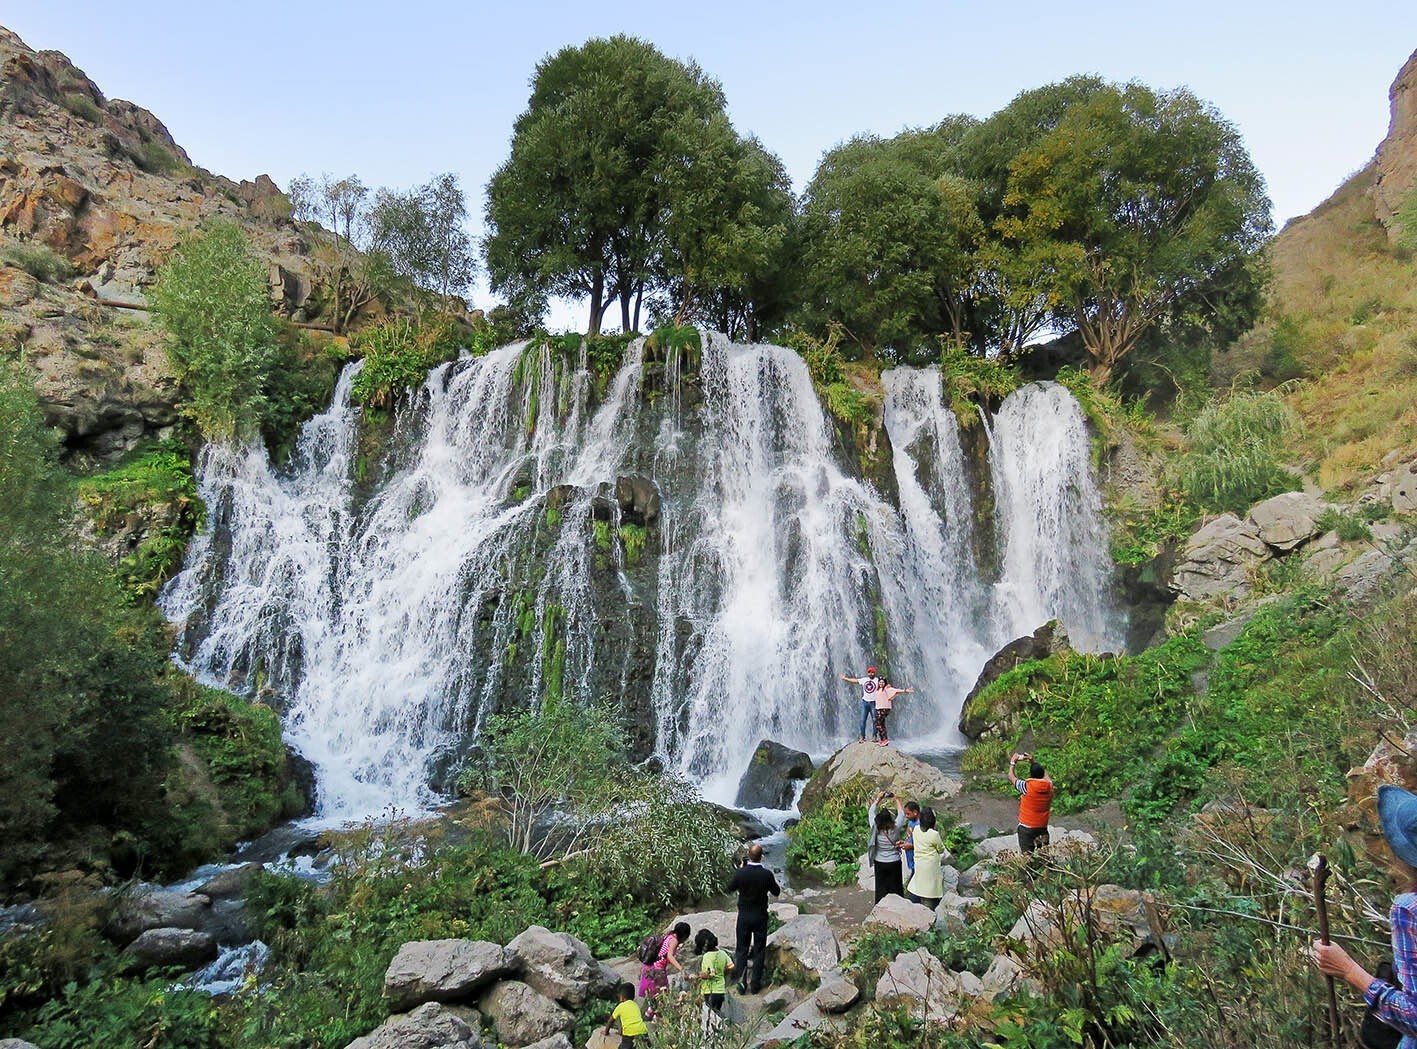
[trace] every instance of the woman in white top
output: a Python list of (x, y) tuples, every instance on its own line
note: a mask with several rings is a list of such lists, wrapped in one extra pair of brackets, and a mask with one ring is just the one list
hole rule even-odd
[(897, 798), (895, 816), (886, 811), (877, 812), (878, 804), (885, 798), (895, 798), (890, 792), (880, 791), (868, 807), (868, 818), (871, 834), (868, 856), (875, 872), (875, 902), (879, 901), (889, 894), (904, 896), (902, 876), (902, 849), (910, 848), (909, 843), (902, 842), (897, 828), (903, 824), (903, 813)]
[(936, 817), (931, 808), (925, 807), (920, 811), (919, 824), (912, 834), (914, 865), (914, 872), (908, 888), (909, 896), (912, 902), (924, 904), (933, 910), (937, 907), (943, 894), (942, 860), (946, 850), (943, 840), (936, 827)]

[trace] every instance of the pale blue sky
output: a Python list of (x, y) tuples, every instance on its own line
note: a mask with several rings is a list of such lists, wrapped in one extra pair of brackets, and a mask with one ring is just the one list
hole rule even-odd
[(127, 98), (154, 111), (199, 165), (236, 179), (269, 172), (283, 187), (299, 172), (358, 173), (367, 184), (408, 187), (446, 169), (460, 174), (479, 228), (484, 185), (507, 152), (512, 123), (525, 105), (534, 64), (559, 47), (619, 31), (644, 37), (672, 56), (694, 59), (723, 84), (735, 124), (781, 156), (800, 191), (824, 150), (853, 134), (929, 124), (954, 111), (986, 116), (1021, 91), (1085, 71), (1161, 87), (1188, 86), (1236, 123), (1269, 186), (1278, 222), (1308, 211), (1369, 158), (1388, 128), (1388, 86), (1417, 44), (1417, 3), (1412, 0), (1155, 2), (892, 3), (879, 8), (834, 2), (586, 3), (289, 2), (242, 6), (137, 0), (118, 6), (72, 0), (10, 0), (0, 20), (36, 49), (61, 49), (111, 97)]

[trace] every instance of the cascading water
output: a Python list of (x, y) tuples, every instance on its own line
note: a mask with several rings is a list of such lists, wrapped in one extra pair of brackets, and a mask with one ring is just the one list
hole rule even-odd
[(1075, 398), (1060, 383), (1029, 383), (1006, 398), (990, 427), (991, 465), (998, 527), (1002, 544), (1002, 571), (995, 588), (996, 637), (1005, 640), (1025, 634), (1052, 618), (1061, 619), (1075, 647), (1088, 652), (1120, 647), (1121, 625), (1110, 612), (1108, 536), (1099, 495), (1091, 470), (1089, 437), (1084, 416)]
[[(182, 626), (177, 655), (202, 678), (284, 703), (288, 740), (317, 767), (321, 818), (333, 821), (428, 805), (488, 713), (554, 699), (618, 702), (639, 751), (656, 750), (714, 800), (729, 801), (754, 746), (763, 736), (818, 753), (831, 750), (855, 731), (856, 693), (836, 677), (882, 661), (899, 683), (916, 687), (891, 728), (899, 739), (953, 744), (960, 700), (997, 644), (1060, 614), (1076, 637), (1104, 637), (1105, 566), (1095, 561), (1096, 495), (1086, 471), (1086, 431), (1058, 426), (1068, 394), (1027, 388), (1009, 399), (994, 426), (994, 479), (1006, 548), (1004, 577), (991, 587), (974, 561), (975, 504), (953, 414), (943, 401), (938, 370), (894, 369), (883, 376), (899, 510), (853, 473), (798, 354), (776, 346), (741, 346), (705, 333), (700, 354), (631, 345), (613, 376), (548, 347), (513, 346), (436, 369), (381, 442), (370, 438), (349, 396), (357, 364), (343, 375), (330, 409), (306, 425), (291, 464), (276, 471), (261, 448), (208, 448), (198, 469), (211, 530), (193, 542), (186, 567), (163, 596), (164, 611)], [(1070, 459), (1024, 454), (1036, 440), (1071, 443)], [(1036, 535), (1024, 528), (1027, 513), (1054, 514)], [(1055, 516), (1090, 513), (1088, 525)]]

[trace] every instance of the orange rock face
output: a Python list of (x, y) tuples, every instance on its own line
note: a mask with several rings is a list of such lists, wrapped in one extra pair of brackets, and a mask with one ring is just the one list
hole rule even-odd
[(1399, 73), (1390, 90), (1391, 118), (1388, 136), (1378, 148), (1376, 160), (1377, 169), (1373, 195), (1377, 217), (1389, 230), (1390, 236), (1394, 231), (1394, 219), (1410, 193), (1417, 191), (1417, 52), (1414, 52)]

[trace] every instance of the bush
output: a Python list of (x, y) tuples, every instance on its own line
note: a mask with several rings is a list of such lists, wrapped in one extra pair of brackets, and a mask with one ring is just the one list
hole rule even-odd
[(1024, 383), (1018, 367), (997, 358), (989, 358), (973, 354), (961, 347), (947, 347), (941, 354), (940, 365), (945, 393), (952, 408), (963, 425), (972, 425), (979, 419), (980, 404), (997, 403)]
[(1206, 510), (1242, 512), (1259, 500), (1298, 487), (1298, 479), (1282, 467), (1279, 459), (1285, 448), (1285, 441), (1296, 425), (1296, 417), (1277, 391), (1259, 392), (1238, 391), (1205, 407), (1192, 422), (1186, 433), (1188, 449), (1179, 465), (1180, 485), (1192, 502)]
[(1323, 532), (1334, 531), (1341, 540), (1351, 542), (1372, 539), (1372, 532), (1368, 522), (1360, 512), (1347, 512), (1331, 506), (1319, 516), (1314, 524)]
[(42, 243), (32, 242), (9, 242), (0, 251), (0, 256), (6, 264), (19, 268), (38, 280), (47, 283), (56, 283), (73, 277), (73, 268), (67, 260)]
[(353, 385), (352, 394), (362, 404), (381, 408), (388, 407), (400, 393), (421, 388), (427, 379), (430, 368), (456, 358), (458, 345), (451, 322), (443, 319), (425, 323), (403, 320), (395, 320), (361, 330), (350, 339), (351, 348), (364, 359), (364, 364)]
[(256, 436), (271, 407), (270, 389), (282, 359), (274, 320), (271, 315), (265, 270), (251, 253), (243, 233), (232, 223), (215, 223), (181, 247), (160, 271), (150, 297), (155, 311), (170, 337), (169, 352), (188, 397), (183, 407), (209, 439), (246, 439)]
[(787, 866), (791, 870), (808, 870), (817, 868), (829, 861), (837, 864), (838, 871), (854, 880), (860, 856), (866, 852), (869, 836), (867, 809), (869, 800), (874, 794), (874, 788), (863, 776), (855, 778), (833, 789), (820, 807), (805, 817), (788, 832)]

